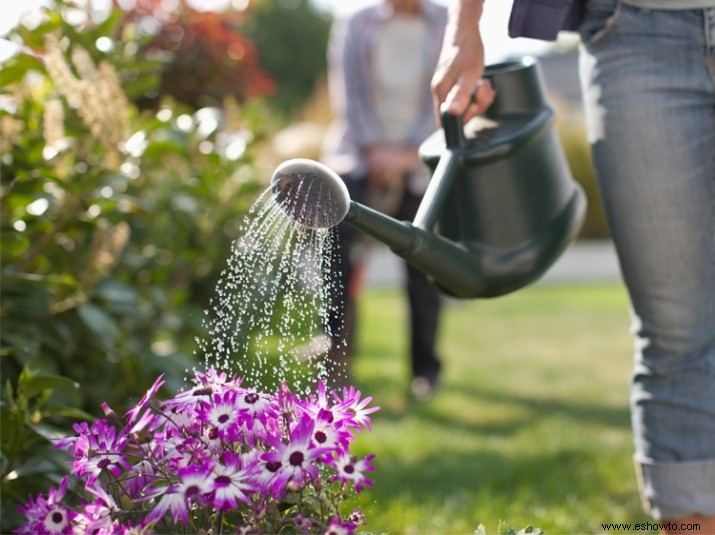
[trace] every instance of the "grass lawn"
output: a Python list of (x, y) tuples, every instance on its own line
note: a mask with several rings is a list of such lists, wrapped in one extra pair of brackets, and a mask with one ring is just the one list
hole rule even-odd
[(367, 290), (360, 300), (358, 354), (354, 362), (355, 384), (383, 408), (374, 417), (373, 432), (361, 434), (356, 444), (358, 454), (376, 453), (374, 484), (357, 498), (368, 519), (367, 531), (372, 533), (429, 534), (472, 534), (481, 523), (493, 534), (502, 520), (519, 529), (531, 524), (551, 533), (603, 533), (601, 522), (647, 522), (640, 506), (633, 467), (628, 401), (632, 346), (626, 292), (617, 284), (568, 285), (540, 284), (498, 299), (448, 302), (441, 328), (440, 349), (444, 362), (442, 388), (429, 402), (412, 401), (407, 392), (409, 377), (406, 349), (406, 302), (401, 292), (392, 290)]

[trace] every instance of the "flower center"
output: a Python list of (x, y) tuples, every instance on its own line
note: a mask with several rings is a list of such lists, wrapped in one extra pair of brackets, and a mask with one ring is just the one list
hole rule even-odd
[(314, 438), (318, 444), (324, 444), (327, 440), (327, 436), (325, 432), (323, 431), (318, 431), (314, 434)]
[(231, 478), (225, 475), (220, 475), (215, 478), (215, 484), (220, 487), (224, 487), (228, 486), (231, 482)]
[(344, 472), (349, 473), (347, 474), (352, 474), (355, 472), (355, 468), (353, 464), (348, 464), (343, 467)]
[(247, 393), (244, 397), (244, 401), (247, 403), (252, 404), (256, 403), (259, 399), (259, 398), (258, 394), (254, 393)]
[(292, 453), (291, 454), (289, 458), (289, 463), (293, 466), (301, 466), (303, 462), (304, 458), (303, 452), (297, 451)]
[(276, 472), (281, 467), (281, 463), (276, 461), (270, 461), (266, 463), (266, 469), (270, 472)]
[(103, 469), (107, 468), (111, 463), (110, 459), (104, 458), (97, 463), (98, 468)]
[(209, 439), (212, 440), (216, 440), (219, 436), (219, 432), (217, 428), (212, 428), (209, 432)]
[(222, 424), (227, 422), (229, 419), (230, 418), (228, 414), (222, 414), (217, 418), (218, 422)]
[(186, 488), (185, 495), (186, 497), (190, 497), (199, 493), (200, 489), (197, 485), (192, 485)]
[(52, 513), (51, 520), (54, 524), (58, 525), (63, 523), (64, 519), (64, 515), (62, 512), (56, 511)]

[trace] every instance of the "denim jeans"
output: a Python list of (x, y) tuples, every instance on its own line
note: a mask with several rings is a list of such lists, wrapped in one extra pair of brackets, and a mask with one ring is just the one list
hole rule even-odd
[(580, 70), (589, 138), (603, 201), (632, 307), (635, 354), (631, 406), (637, 465), (644, 504), (656, 519), (673, 519), (689, 514), (715, 515), (715, 7), (690, 10), (649, 10), (632, 7), (617, 0), (588, 0), (581, 35)]

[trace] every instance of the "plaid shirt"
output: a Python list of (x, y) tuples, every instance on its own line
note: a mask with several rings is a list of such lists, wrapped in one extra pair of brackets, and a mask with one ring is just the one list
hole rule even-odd
[[(385, 139), (375, 114), (372, 59), (374, 44), (382, 25), (394, 14), (391, 6), (387, 1), (358, 11), (346, 20), (336, 22), (332, 30), (329, 51), (329, 81), (332, 107), (335, 120), (326, 137), (323, 161), (341, 175), (355, 177), (365, 174), (366, 168), (361, 156), (361, 148)], [(438, 61), (447, 20), (447, 9), (429, 0), (422, 0), (422, 14), (427, 22), (429, 39), (430, 69), (435, 70)], [(414, 124), (405, 140), (406, 145), (417, 146), (438, 127), (434, 116), (429, 84), (424, 85), (419, 120)]]

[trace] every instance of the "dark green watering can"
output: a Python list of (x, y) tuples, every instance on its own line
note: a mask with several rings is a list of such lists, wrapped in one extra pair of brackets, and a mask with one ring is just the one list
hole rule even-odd
[(582, 224), (586, 208), (584, 192), (573, 179), (554, 127), (554, 112), (548, 103), (544, 84), (536, 60), (528, 59), (488, 66), (484, 72), (496, 91), (496, 99), (481, 121), (481, 127), (474, 137), (465, 134), (462, 118), (443, 113), (443, 128), (428, 138), (420, 147), (420, 155), (432, 171), (433, 175), (414, 222), (399, 221), (350, 199), (346, 187), (338, 175), (324, 165), (305, 159), (288, 160), (276, 169), (272, 182), (274, 195), (285, 211), (297, 221), (309, 227), (330, 227), (344, 221), (386, 244), (398, 255), (425, 273), (447, 295), (465, 298), (494, 297), (512, 292), (538, 279), (575, 238)]

